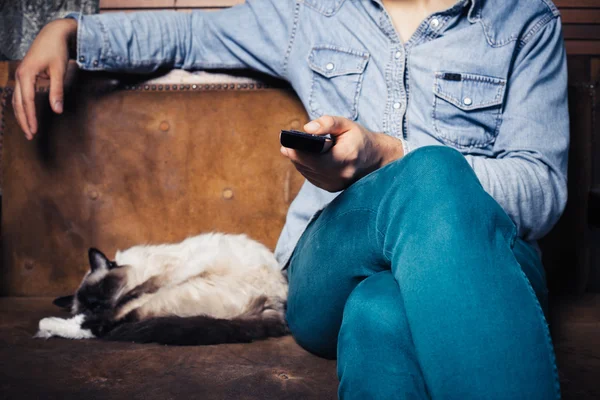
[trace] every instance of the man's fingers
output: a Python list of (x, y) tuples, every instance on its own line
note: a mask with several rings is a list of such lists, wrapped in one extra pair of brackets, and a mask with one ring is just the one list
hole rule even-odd
[(35, 77), (28, 74), (21, 77), (20, 82), (22, 101), (23, 106), (31, 135), (34, 135), (37, 131), (37, 122), (35, 108)]
[(293, 162), (304, 166), (312, 171), (316, 171), (320, 168), (323, 168), (324, 164), (326, 163), (325, 159), (326, 155), (316, 155), (304, 152), (300, 152), (293, 149), (281, 146), (280, 150), (283, 155), (287, 157)]
[(342, 187), (334, 186), (330, 183), (329, 183), (331, 179), (318, 173), (313, 172), (307, 169), (301, 165), (294, 163), (294, 165), (299, 172), (310, 182), (314, 185), (320, 188), (330, 192), (335, 192), (339, 191), (343, 189)]
[(322, 180), (325, 176), (323, 173), (305, 166), (303, 165), (292, 161), (296, 169), (304, 175), (307, 174), (311, 175), (313, 177), (320, 177)]
[(320, 175), (314, 172), (309, 170), (301, 165), (296, 163), (293, 163), (296, 169), (308, 180), (314, 185), (318, 187), (321, 187), (324, 183), (323, 184), (324, 178)]
[(50, 104), (54, 112), (59, 114), (63, 112), (64, 92), (64, 81), (65, 69), (61, 67), (50, 68), (50, 93), (49, 98)]
[(304, 126), (305, 131), (312, 134), (326, 134), (339, 135), (344, 133), (348, 131), (353, 128), (355, 124), (350, 120), (342, 117), (336, 116), (331, 116), (327, 115), (316, 119), (308, 123)]
[(22, 103), (22, 99), (20, 86), (20, 82), (17, 80), (13, 94), (12, 104), (15, 115), (20, 126), (23, 131), (28, 139), (31, 140), (32, 138), (31, 132), (30, 132), (25, 113)]

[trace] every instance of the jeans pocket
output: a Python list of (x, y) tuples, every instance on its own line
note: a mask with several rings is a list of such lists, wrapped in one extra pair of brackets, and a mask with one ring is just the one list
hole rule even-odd
[(473, 148), (484, 148), (494, 143), (501, 121), (501, 113), (506, 84), (506, 80), (488, 76), (464, 73), (437, 72), (435, 76), (432, 115), (434, 134), (439, 140), (460, 150), (467, 150)]
[(358, 117), (358, 102), (364, 71), (369, 59), (369, 53), (362, 51), (342, 48), (331, 45), (322, 45), (313, 47), (308, 58), (308, 63), (313, 72), (311, 91), (309, 99), (309, 106), (312, 115), (318, 117), (326, 114), (340, 116), (353, 120)]

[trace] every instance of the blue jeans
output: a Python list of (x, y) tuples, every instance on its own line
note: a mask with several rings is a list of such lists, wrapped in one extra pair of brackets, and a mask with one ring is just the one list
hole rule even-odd
[(483, 190), (476, 176), (461, 154), (447, 147), (436, 146), (421, 148), (361, 179), (338, 197), (313, 220), (303, 235), (291, 260), (288, 274), (290, 285), (287, 316), (290, 328), (299, 345), (318, 355), (338, 359), (339, 397), (345, 399), (550, 399), (561, 398), (553, 348), (543, 309), (547, 299), (544, 269), (535, 250), (518, 237), (515, 225), (494, 199)]

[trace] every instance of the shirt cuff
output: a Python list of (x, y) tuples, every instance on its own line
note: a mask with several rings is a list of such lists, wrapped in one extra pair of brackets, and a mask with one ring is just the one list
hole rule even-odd
[(79, 20), (80, 12), (71, 12), (64, 16), (64, 18), (68, 18), (76, 20)]
[(76, 60), (79, 68), (86, 70), (104, 70), (103, 62), (106, 60), (106, 55), (108, 48), (108, 43), (105, 34), (106, 30), (97, 16), (85, 15), (82, 13), (73, 12), (66, 15), (65, 18), (75, 19), (78, 23), (77, 29)]
[(398, 139), (401, 141), (403, 150), (403, 155), (405, 156), (411, 151), (412, 147), (408, 142), (407, 140), (403, 139)]

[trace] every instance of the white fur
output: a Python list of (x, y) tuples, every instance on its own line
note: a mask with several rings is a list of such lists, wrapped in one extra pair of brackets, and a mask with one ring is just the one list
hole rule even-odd
[(170, 270), (169, 279), (171, 285), (180, 283), (205, 271), (216, 263), (222, 266), (228, 266), (228, 272), (252, 270), (264, 266), (268, 267), (280, 273), (280, 267), (273, 255), (264, 245), (249, 238), (245, 235), (236, 235), (217, 233), (209, 233), (188, 238), (179, 243), (173, 244), (151, 245), (141, 245), (132, 247), (124, 251), (117, 251), (115, 259), (118, 265), (128, 265), (134, 267), (134, 274), (128, 274), (128, 287), (132, 288), (145, 281), (152, 276), (161, 275)]
[[(134, 309), (141, 319), (164, 316), (175, 316), (186, 317), (202, 315), (228, 319), (259, 313), (275, 314), (284, 320), (284, 305), (287, 298), (288, 285), (272, 252), (262, 244), (243, 235), (216, 233), (207, 233), (188, 238), (178, 244), (140, 245), (116, 253), (115, 260), (120, 267), (116, 269), (101, 268), (88, 272), (83, 279), (82, 286), (98, 282), (110, 274), (116, 274), (122, 277), (123, 285), (113, 297), (113, 304), (139, 285), (152, 281), (159, 289), (145, 293), (122, 306), (115, 318), (117, 322)], [(83, 311), (76, 295), (71, 312), (74, 316)], [(256, 310), (256, 300), (266, 298), (263, 310)]]
[(84, 319), (84, 314), (80, 314), (68, 319), (59, 318), (55, 317), (45, 318), (39, 321), (39, 330), (34, 337), (37, 338), (48, 338), (55, 336), (71, 339), (86, 339), (95, 337), (90, 330), (81, 328), (81, 325)]
[(152, 277), (160, 277), (161, 288), (158, 292), (145, 295), (129, 303), (122, 309), (118, 319), (126, 315), (129, 311), (136, 309), (145, 317), (172, 315), (182, 316), (207, 315), (219, 318), (234, 318), (245, 313), (248, 305), (254, 299), (260, 296), (285, 300), (287, 296), (287, 283), (274, 256), (268, 248), (244, 235), (236, 235), (217, 233), (208, 233), (189, 238), (177, 244), (147, 245), (134, 246), (124, 251), (117, 251), (115, 258), (117, 264), (127, 266), (127, 283), (122, 292), (127, 292)]

